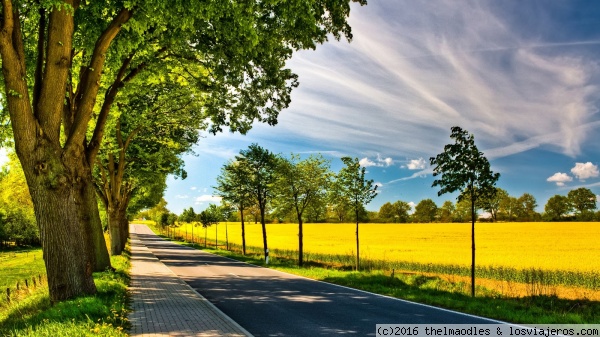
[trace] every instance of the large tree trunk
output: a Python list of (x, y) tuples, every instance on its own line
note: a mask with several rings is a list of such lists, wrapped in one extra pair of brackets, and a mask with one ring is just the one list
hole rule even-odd
[[(102, 33), (96, 44), (87, 69), (79, 80), (76, 101), (69, 101), (70, 109), (65, 109), (65, 93), (74, 93), (67, 89), (74, 50), (72, 42), (74, 27), (73, 11), (54, 6), (50, 11), (42, 11), (39, 20), (37, 55), (33, 87), (28, 84), (27, 68), (23, 38), (19, 10), (25, 6), (13, 6), (13, 1), (3, 0), (0, 40), (5, 103), (9, 113), (14, 137), (15, 149), (24, 171), (34, 206), (46, 267), (51, 301), (58, 301), (84, 294), (96, 293), (92, 275), (93, 270), (100, 269), (106, 260), (101, 247), (101, 232), (97, 231), (99, 220), (97, 205), (92, 206), (93, 194), (90, 165), (94, 156), (86, 156), (84, 145), (88, 128), (93, 112), (107, 50), (124, 23), (131, 18), (132, 12), (123, 8)], [(77, 11), (80, 1), (65, 0), (64, 5)], [(101, 139), (101, 132), (93, 143), (99, 146)]]
[(81, 217), (88, 220), (87, 228), (91, 236), (92, 244), (91, 249), (95, 262), (94, 267), (94, 271), (104, 271), (112, 268), (101, 221), (98, 208), (98, 202), (92, 177), (90, 174), (84, 182), (84, 190), (82, 202)]
[(89, 204), (86, 199), (89, 168), (85, 166), (85, 159), (81, 156), (61, 155), (62, 151), (55, 149), (42, 137), (38, 137), (38, 141), (33, 153), (18, 153), (27, 179), (40, 232), (51, 300), (55, 302), (67, 299), (83, 294), (94, 294), (96, 290), (92, 275), (96, 265), (96, 258), (93, 235), (90, 224)]
[(121, 246), (122, 239), (121, 238), (122, 231), (121, 230), (121, 225), (118, 207), (109, 207), (108, 212), (108, 225), (110, 240), (110, 245), (111, 255), (120, 255), (122, 251)]
[(108, 208), (108, 213), (109, 219), (108, 224), (110, 239), (111, 255), (121, 255), (126, 245), (129, 234), (129, 230), (126, 211), (126, 207), (119, 203), (120, 204)]

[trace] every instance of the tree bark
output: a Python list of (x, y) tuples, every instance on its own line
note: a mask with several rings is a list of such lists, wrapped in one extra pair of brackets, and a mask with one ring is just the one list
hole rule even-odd
[(474, 192), (471, 188), (471, 219), (472, 217), (471, 239), (472, 243), (471, 247), (472, 253), (471, 276), (471, 296), (475, 298), (475, 259), (476, 255), (475, 250), (475, 201)]
[(356, 269), (358, 272), (360, 264), (359, 243), (359, 223), (357, 220), (356, 225)]
[(298, 218), (299, 231), (298, 235), (299, 243), (299, 252), (298, 263), (301, 268), (303, 265), (303, 224), (302, 219), (300, 214)]
[(82, 219), (87, 220), (85, 224), (91, 237), (91, 245), (90, 249), (95, 261), (94, 267), (94, 271), (104, 271), (108, 269), (114, 269), (111, 265), (110, 256), (107, 247), (102, 224), (99, 213), (97, 197), (96, 194), (93, 179), (91, 175), (91, 170), (85, 170), (89, 173), (82, 183), (83, 183), (82, 207), (80, 210)]
[(267, 235), (265, 219), (265, 209), (264, 205), (259, 205), (260, 209), (261, 222), (263, 239), (265, 263), (268, 264), (269, 258), (269, 253), (267, 241)]
[(242, 236), (242, 245), (243, 255), (246, 255), (246, 247), (245, 232), (244, 213), (244, 208), (242, 207), (240, 207), (241, 222)]
[(125, 208), (122, 212), (120, 221), (121, 239), (121, 254), (125, 249), (129, 235), (130, 231), (129, 230), (129, 221), (128, 221), (126, 209)]
[(122, 233), (120, 228), (121, 226), (118, 208), (113, 207), (109, 207), (108, 211), (108, 226), (110, 238), (110, 245), (111, 255), (121, 255), (121, 233)]
[(22, 161), (26, 163), (37, 161), (38, 165), (23, 165), (34, 207), (37, 221), (39, 227), (49, 286), (50, 297), (53, 302), (64, 300), (83, 294), (94, 294), (96, 290), (93, 279), (92, 274), (96, 267), (96, 256), (98, 252), (94, 247), (94, 235), (90, 229), (90, 217), (86, 195), (88, 182), (85, 178), (90, 170), (85, 165), (84, 157), (56, 156), (61, 151), (57, 151), (46, 141), (40, 139), (34, 152), (28, 155), (21, 153)]

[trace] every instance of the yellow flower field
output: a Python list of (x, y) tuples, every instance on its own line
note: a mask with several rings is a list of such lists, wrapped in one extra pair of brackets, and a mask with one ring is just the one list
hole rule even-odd
[[(578, 222), (550, 223), (542, 222), (539, 223), (476, 223), (476, 236), (477, 266), (499, 266), (520, 269), (537, 269), (588, 272), (600, 272), (600, 223)], [(470, 224), (360, 224), (361, 259), (381, 260), (470, 266), (471, 260)], [(355, 254), (355, 224), (304, 224), (304, 252), (344, 255)], [(297, 249), (298, 224), (268, 224), (267, 229), (269, 248), (289, 249), (293, 250)], [(248, 246), (262, 247), (262, 234), (260, 224), (246, 223), (246, 241)], [(228, 223), (229, 241), (241, 245), (241, 223)], [(225, 223), (219, 223), (218, 228), (218, 240), (225, 242)], [(183, 225), (176, 230), (184, 237), (186, 229), (191, 240), (191, 225)], [(204, 229), (195, 226), (194, 235), (197, 240), (204, 238)], [(214, 241), (216, 225), (207, 231), (209, 242)]]

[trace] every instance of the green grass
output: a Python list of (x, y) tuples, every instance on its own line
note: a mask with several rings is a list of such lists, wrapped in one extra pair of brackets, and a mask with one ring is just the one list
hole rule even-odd
[[(512, 298), (506, 297), (482, 287), (477, 288), (477, 298), (471, 298), (469, 294), (470, 285), (463, 283), (453, 283), (434, 276), (427, 276), (417, 273), (397, 273), (393, 276), (388, 272), (375, 270), (358, 272), (333, 268), (317, 264), (309, 264), (301, 268), (296, 265), (296, 261), (278, 258), (272, 258), (268, 267), (290, 273), (314, 279), (380, 294), (426, 304), (514, 323), (543, 324), (579, 324), (583, 323), (600, 324), (600, 302), (584, 300), (570, 300), (560, 299), (554, 296), (532, 296), (520, 298)], [(243, 256), (239, 254), (222, 250), (206, 249), (213, 253), (265, 267), (263, 258), (259, 255)]]
[[(585, 300), (571, 300), (561, 299), (555, 296), (530, 296), (517, 298), (505, 296), (482, 287), (477, 287), (477, 298), (469, 297), (470, 284), (460, 283), (453, 283), (434, 276), (424, 276), (418, 272), (396, 273), (392, 276), (390, 272), (372, 269), (358, 272), (351, 270), (351, 262), (347, 264), (342, 260), (336, 259), (329, 262), (316, 262), (312, 259), (302, 268), (297, 266), (296, 255), (283, 254), (275, 252), (271, 255), (270, 264), (265, 266), (261, 250), (247, 249), (247, 255), (243, 256), (238, 252), (222, 250), (215, 250), (209, 246), (207, 251), (234, 259), (318, 280), (412, 301), (509, 322), (528, 324), (600, 324), (600, 302)], [(174, 241), (189, 246), (188, 242)], [(196, 243), (195, 248), (204, 249)]]
[(1, 272), (0, 277), (0, 288), (4, 293), (7, 287), (15, 288), (17, 282), (23, 284), (26, 279), (31, 280), (32, 277), (46, 274), (41, 248), (31, 248), (27, 249), (3, 251), (0, 251), (0, 268)]
[[(81, 297), (51, 305), (47, 287), (40, 287), (34, 290), (25, 298), (0, 307), (0, 336), (127, 336), (125, 331), (128, 327), (128, 322), (126, 317), (128, 300), (127, 289), (129, 282), (129, 273), (130, 266), (129, 255), (111, 257), (111, 262), (116, 271), (109, 271), (93, 274), (98, 291), (94, 296)], [(4, 279), (6, 274), (3, 270), (0, 279)], [(34, 264), (31, 270), (36, 270)]]

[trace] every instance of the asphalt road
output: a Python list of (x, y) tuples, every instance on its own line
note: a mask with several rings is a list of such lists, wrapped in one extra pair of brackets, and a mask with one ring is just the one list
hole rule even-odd
[(166, 241), (150, 232), (146, 234), (138, 232), (138, 236), (153, 253), (174, 272), (226, 314), (255, 336), (332, 336), (341, 334), (359, 336), (375, 336), (375, 324), (475, 324), (498, 323), (487, 319), (382, 296), (316, 281), (228, 259)]

